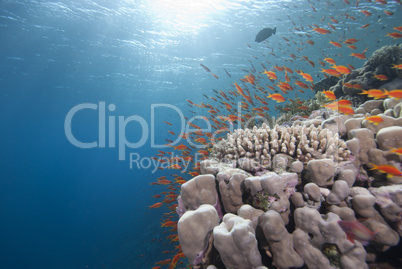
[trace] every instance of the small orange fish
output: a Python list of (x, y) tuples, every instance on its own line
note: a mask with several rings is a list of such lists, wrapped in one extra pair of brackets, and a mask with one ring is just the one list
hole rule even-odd
[(355, 58), (362, 59), (366, 59), (366, 57), (364, 53), (351, 53), (350, 56), (357, 57)]
[(402, 176), (402, 172), (400, 171), (395, 167), (391, 165), (382, 165), (378, 166), (374, 164), (370, 163), (368, 163), (372, 166), (374, 166), (369, 170), (373, 170), (374, 169), (379, 171), (383, 173), (387, 173), (387, 177), (400, 176)]
[(366, 15), (367, 16), (371, 16), (372, 15), (369, 11), (363, 10), (358, 11)]
[(330, 75), (333, 76), (337, 77), (341, 75), (341, 73), (334, 69), (321, 69), (321, 71), (319, 71)]
[(332, 32), (328, 30), (321, 28), (317, 27), (312, 29), (318, 33), (323, 34), (328, 34)]
[(376, 115), (372, 116), (367, 116), (364, 118), (375, 125), (377, 125), (382, 122), (383, 122), (383, 118), (382, 120), (381, 116)]
[(348, 106), (340, 106), (338, 109), (339, 112), (346, 115), (351, 115), (355, 114), (354, 110), (352, 110), (354, 109)]
[(392, 68), (396, 69), (400, 69), (401, 71), (402, 67), (402, 64), (398, 64), (397, 66), (397, 64), (393, 64)]
[(313, 82), (313, 80), (312, 76), (306, 73), (302, 72), (300, 72), (300, 75), (303, 76), (304, 79), (309, 82)]
[(148, 207), (150, 208), (158, 208), (162, 206), (164, 204), (160, 202), (159, 202), (157, 203), (156, 203), (151, 206)]
[(339, 43), (340, 42), (330, 41), (329, 43), (336, 47), (340, 47), (339, 48), (343, 46)]
[(392, 148), (390, 149), (390, 153), (396, 153), (398, 155), (402, 155), (402, 147), (400, 148)]
[(389, 33), (385, 36), (389, 36), (395, 39), (402, 38), (402, 34), (400, 33), (395, 32), (393, 33)]
[(324, 60), (330, 64), (336, 64), (335, 60), (331, 58), (325, 58)]
[(348, 100), (343, 99), (338, 101), (337, 100), (337, 104), (340, 106), (346, 107), (348, 106), (352, 106), (352, 102)]
[(334, 65), (334, 67), (339, 73), (343, 74), (347, 74), (351, 73), (351, 69), (347, 67), (343, 66), (338, 66)]
[(342, 43), (349, 44), (353, 44), (357, 42), (358, 42), (358, 40), (354, 38), (351, 38), (346, 40)]
[(323, 94), (325, 94), (326, 98), (328, 98), (330, 100), (336, 100), (336, 97), (333, 91), (325, 91), (324, 89)]
[(362, 92), (358, 94), (367, 94), (368, 97), (372, 97), (376, 99), (379, 99), (387, 97), (387, 93), (382, 91), (383, 90), (375, 89), (372, 89), (368, 90), (362, 90)]
[(182, 151), (188, 149), (188, 147), (186, 145), (182, 144), (174, 147), (176, 150)]
[(279, 94), (268, 94), (270, 95), (266, 97), (269, 98), (270, 98), (278, 102), (284, 102), (285, 100), (285, 99), (282, 95), (278, 93)]
[(384, 81), (388, 80), (387, 76), (386, 76), (382, 74), (377, 74), (379, 75), (374, 75), (375, 78), (379, 80)]
[(397, 27), (392, 28), (398, 31), (401, 31), (402, 33), (402, 26), (399, 26)]
[(274, 72), (270, 71), (264, 70), (263, 74), (266, 74), (268, 78), (272, 80), (277, 79), (277, 76)]
[(397, 90), (387, 91), (386, 92), (387, 96), (390, 97), (397, 99), (397, 100), (402, 99), (402, 89), (395, 89)]

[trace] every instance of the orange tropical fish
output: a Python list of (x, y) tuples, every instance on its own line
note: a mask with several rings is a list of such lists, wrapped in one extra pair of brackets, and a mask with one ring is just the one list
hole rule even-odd
[(323, 95), (324, 93), (327, 99), (328, 98), (330, 100), (336, 100), (336, 97), (333, 91), (324, 91), (326, 90), (322, 91)]
[(172, 126), (172, 123), (168, 122), (169, 121), (165, 121), (163, 122), (171, 126)]
[(387, 36), (389, 36), (395, 39), (402, 38), (402, 34), (397, 32), (393, 32), (395, 33), (387, 33), (386, 37)]
[(244, 95), (244, 91), (243, 90), (237, 83), (236, 81), (235, 83), (235, 87), (239, 94), (243, 96)]
[(148, 207), (150, 208), (158, 208), (162, 206), (164, 204), (160, 202), (159, 202), (157, 203), (156, 203), (151, 206)]
[(339, 42), (331, 41), (329, 43), (336, 47), (342, 47), (342, 46)]
[(360, 27), (363, 29), (366, 28), (369, 26), (370, 26), (370, 24), (366, 24)]
[(335, 60), (331, 58), (325, 58), (324, 60), (329, 63), (332, 64), (336, 64)]
[(352, 88), (361, 89), (361, 85), (357, 84), (345, 83), (343, 83), (344, 86), (350, 88)]
[(379, 75), (374, 75), (375, 78), (379, 80), (384, 81), (388, 80), (387, 76), (382, 74), (377, 74)]
[(369, 170), (373, 170), (374, 169), (379, 171), (383, 173), (387, 173), (387, 177), (400, 176), (402, 176), (402, 172), (400, 171), (395, 167), (391, 165), (382, 165), (378, 166), (372, 163), (368, 163), (372, 166), (374, 166)]
[(371, 16), (372, 15), (369, 11), (363, 10), (358, 11), (366, 15), (367, 16)]
[(362, 90), (362, 92), (358, 94), (367, 94), (368, 97), (372, 97), (376, 99), (379, 99), (387, 97), (387, 93), (382, 91), (383, 90), (375, 89), (372, 89), (368, 90)]
[(390, 149), (390, 153), (396, 153), (398, 155), (402, 155), (402, 147), (398, 148), (392, 148)]
[(402, 26), (399, 26), (397, 27), (392, 28), (398, 31), (401, 31), (402, 33)]
[(199, 150), (198, 153), (205, 156), (209, 155), (209, 152), (205, 150)]
[(171, 221), (167, 221), (163, 223), (162, 223), (161, 227), (173, 227), (178, 224), (176, 223), (178, 222)]
[(351, 73), (351, 69), (347, 67), (343, 66), (338, 66), (334, 65), (334, 67), (339, 73), (343, 74), (347, 74)]
[(393, 15), (393, 12), (392, 12), (385, 10), (384, 9), (384, 13), (386, 13), (386, 15), (391, 16)]
[(387, 91), (386, 92), (387, 96), (390, 97), (397, 99), (397, 100), (402, 99), (402, 89), (395, 89), (397, 90)]
[(342, 99), (343, 100), (338, 100), (337, 103), (339, 106), (347, 107), (348, 106), (352, 106), (352, 102), (348, 100)]
[(301, 71), (300, 73), (301, 77), (302, 75), (304, 79), (309, 82), (313, 82), (313, 80), (312, 76), (308, 74)]
[(402, 69), (402, 64), (398, 64), (397, 66), (397, 64), (393, 64), (392, 67), (392, 68), (397, 69)]
[(174, 149), (181, 151), (188, 149), (188, 147), (186, 145), (182, 144), (181, 145), (175, 146)]
[(196, 141), (194, 142), (201, 143), (206, 143), (207, 140), (204, 138), (198, 138), (194, 140)]
[(305, 110), (309, 109), (308, 108), (307, 106), (301, 106), (299, 107), (298, 108), (298, 109)]
[(298, 80), (295, 82), (295, 84), (304, 89), (308, 89), (310, 87), (308, 85)]
[(348, 48), (349, 46), (349, 48), (354, 50), (358, 48), (357, 47), (353, 45), (347, 45)]
[(277, 76), (274, 72), (270, 71), (264, 70), (263, 74), (266, 74), (268, 78), (272, 80), (277, 79)]
[(375, 125), (377, 125), (382, 122), (383, 122), (383, 118), (382, 120), (381, 116), (376, 115), (372, 116), (367, 116), (364, 118)]
[(334, 69), (321, 69), (321, 71), (320, 72), (328, 74), (332, 76), (333, 76), (337, 77), (341, 75), (341, 73)]
[(178, 164), (174, 164), (170, 166), (167, 168), (172, 169), (177, 169), (177, 170), (181, 169), (181, 166)]
[(171, 134), (174, 135), (176, 134), (172, 131), (167, 131)]
[(158, 184), (159, 183), (163, 185), (167, 185), (172, 183), (172, 181), (164, 179), (165, 180), (158, 180)]
[(349, 44), (353, 44), (357, 42), (358, 42), (358, 40), (354, 38), (351, 38), (346, 40), (342, 43)]
[(339, 106), (338, 111), (343, 114), (347, 115), (351, 115), (355, 114), (355, 113), (352, 107), (346, 106)]
[(327, 34), (332, 32), (328, 30), (321, 28), (317, 27), (312, 29), (318, 33), (323, 34)]
[(357, 57), (355, 58), (362, 59), (366, 59), (366, 57), (364, 53), (351, 53), (350, 56)]
[(270, 98), (278, 102), (284, 102), (285, 100), (285, 99), (282, 95), (278, 93), (279, 94), (268, 94), (270, 95), (266, 97), (269, 98)]
[(189, 172), (190, 175), (194, 177), (199, 175), (199, 173), (197, 172)]

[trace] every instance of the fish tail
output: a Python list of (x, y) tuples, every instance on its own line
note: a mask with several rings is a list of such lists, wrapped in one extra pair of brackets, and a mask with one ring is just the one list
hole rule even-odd
[(276, 30), (277, 28), (276, 26), (273, 30), (273, 34), (276, 34)]
[(372, 163), (368, 163), (374, 167), (370, 168), (370, 170), (373, 170), (378, 168), (378, 166)]
[(363, 91), (357, 94), (368, 94), (368, 91), (366, 90), (361, 90)]

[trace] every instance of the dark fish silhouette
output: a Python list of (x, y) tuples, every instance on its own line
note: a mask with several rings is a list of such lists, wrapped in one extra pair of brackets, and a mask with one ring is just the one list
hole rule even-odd
[(273, 34), (276, 34), (276, 27), (273, 29), (269, 28), (265, 28), (258, 33), (255, 40), (257, 42), (261, 42), (268, 38)]

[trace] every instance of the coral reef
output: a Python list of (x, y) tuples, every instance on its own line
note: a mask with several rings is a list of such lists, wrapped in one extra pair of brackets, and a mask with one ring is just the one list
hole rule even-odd
[(340, 139), (338, 133), (333, 133), (327, 129), (320, 127), (301, 125), (297, 125), (289, 127), (282, 127), (277, 125), (272, 129), (265, 124), (259, 128), (255, 127), (251, 130), (247, 128), (245, 130), (241, 129), (236, 130), (232, 133), (227, 135), (227, 139), (221, 141), (213, 146), (213, 150), (212, 157), (219, 160), (234, 161), (239, 161), (244, 157), (255, 160), (255, 165), (250, 165), (249, 171), (267, 169), (271, 166), (273, 157), (277, 154), (282, 153), (306, 163), (311, 159), (329, 158), (335, 161), (340, 161), (347, 160), (349, 156), (349, 152), (344, 141)]
[[(183, 250), (190, 263), (201, 268), (264, 268), (374, 268), (377, 256), (392, 248), (400, 248), (400, 237), (402, 233), (402, 117), (402, 99), (388, 98), (377, 100), (367, 100), (354, 109), (355, 115), (342, 115), (321, 108), (311, 112), (308, 118), (293, 117), (280, 126), (268, 127), (265, 123), (260, 127), (240, 129), (228, 134), (227, 138), (214, 145), (209, 158), (200, 163), (200, 175), (182, 185), (177, 211), (181, 217), (178, 226), (179, 239)], [(398, 72), (388, 67), (400, 60), (401, 46), (387, 46), (374, 53), (363, 67), (340, 79), (335, 87), (339, 94), (356, 94), (343, 88), (342, 83), (360, 84), (365, 88), (384, 86), (371, 78), (373, 74), (385, 74), (394, 82), (385, 87), (392, 90), (399, 86)], [(324, 101), (322, 93), (318, 93), (315, 102), (321, 107)], [(376, 122), (368, 118), (374, 115), (381, 120)]]
[[(340, 79), (336, 85), (329, 88), (329, 90), (333, 91), (337, 97), (344, 95), (357, 96), (363, 90), (384, 88), (384, 85), (395, 80), (400, 80), (401, 76), (400, 72), (392, 67), (393, 64), (398, 64), (402, 56), (402, 45), (390, 45), (382, 47), (373, 53), (371, 57), (370, 56), (362, 67), (354, 70)], [(385, 75), (388, 80), (383, 81), (376, 78), (375, 75)], [(348, 84), (360, 85), (360, 88), (348, 87)], [(392, 88), (396, 89), (397, 87), (393, 86)]]

